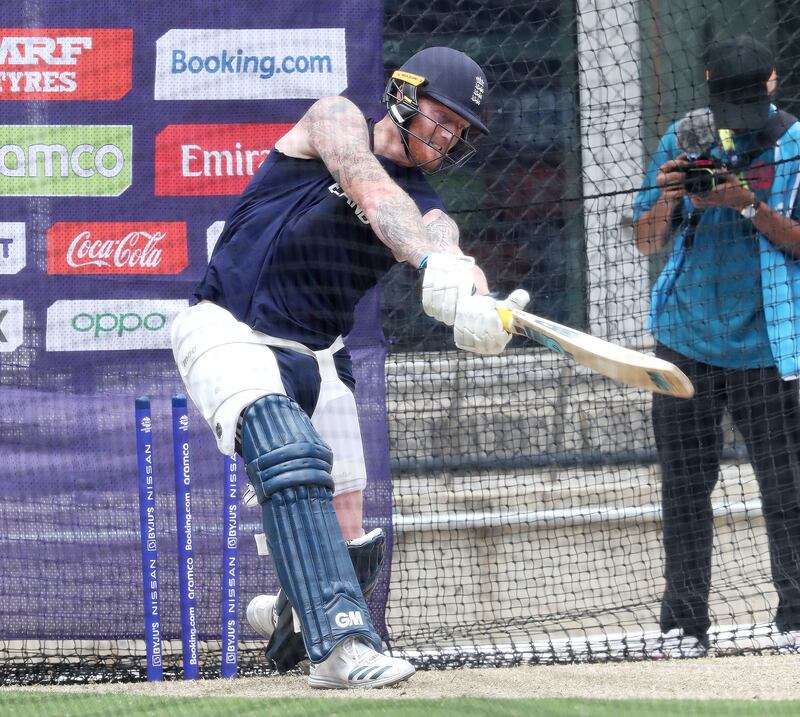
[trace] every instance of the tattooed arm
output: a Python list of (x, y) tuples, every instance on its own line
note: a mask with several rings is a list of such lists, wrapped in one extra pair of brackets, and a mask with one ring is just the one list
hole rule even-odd
[[(275, 145), (280, 151), (293, 157), (321, 159), (347, 196), (364, 210), (375, 233), (390, 250), (398, 261), (405, 261), (416, 268), (424, 257), (431, 253), (446, 251), (460, 254), (457, 244), (457, 227), (455, 231), (455, 249), (444, 250), (439, 243), (446, 241), (445, 232), (441, 227), (428, 232), (416, 204), (388, 175), (370, 149), (367, 123), (359, 109), (350, 101), (342, 97), (326, 97), (316, 102), (295, 127)], [(439, 213), (448, 221), (455, 225), (445, 214)]]
[[(429, 241), (436, 247), (436, 252), (443, 253), (462, 255), (463, 253), (459, 246), (459, 230), (455, 221), (438, 208), (426, 213), (423, 218)], [(488, 294), (489, 290), (486, 278), (479, 266), (473, 266), (473, 280), (475, 284), (476, 294)]]

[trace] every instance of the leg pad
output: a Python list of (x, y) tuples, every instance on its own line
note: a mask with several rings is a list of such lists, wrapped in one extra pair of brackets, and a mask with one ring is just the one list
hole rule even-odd
[(380, 639), (372, 626), (366, 604), (332, 505), (333, 485), (330, 472), (332, 461), (331, 451), (319, 437), (308, 417), (290, 397), (272, 393), (257, 400), (244, 411), (242, 425), (242, 451), (248, 474), (262, 506), (263, 526), (280, 585), (300, 619), (306, 650), (312, 662), (322, 662), (335, 646), (348, 637), (357, 635), (380, 651)]

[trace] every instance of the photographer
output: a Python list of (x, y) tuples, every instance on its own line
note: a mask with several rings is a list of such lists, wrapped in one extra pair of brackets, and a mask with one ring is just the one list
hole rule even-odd
[(800, 175), (800, 126), (794, 118), (769, 103), (777, 79), (769, 49), (747, 35), (709, 47), (706, 72), (711, 111), (696, 111), (672, 126), (661, 140), (634, 205), (634, 233), (637, 249), (647, 256), (662, 249), (675, 236), (673, 250), (653, 289), (649, 327), (657, 340), (656, 355), (678, 365), (696, 385), (695, 398), (686, 400), (654, 395), (653, 423), (661, 469), (665, 582), (660, 621), (662, 637), (656, 656), (702, 656), (709, 649), (709, 599), (713, 534), (711, 494), (718, 479), (723, 442), (720, 424), (726, 407), (743, 437), (759, 486), (770, 551), (772, 577), (778, 598), (775, 616), (776, 644), (785, 652), (800, 649), (800, 407), (796, 377), (800, 375), (800, 207), (796, 196)]

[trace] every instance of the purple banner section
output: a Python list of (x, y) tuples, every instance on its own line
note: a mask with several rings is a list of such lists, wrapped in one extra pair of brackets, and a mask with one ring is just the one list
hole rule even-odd
[[(143, 615), (134, 397), (151, 397), (153, 472), (160, 477), (157, 487), (159, 590), (163, 639), (180, 637), (178, 554), (171, 443), (170, 396), (184, 390), (168, 349), (170, 320), (185, 304), (233, 202), (274, 142), (320, 96), (344, 93), (371, 116), (377, 115), (382, 87), (382, 3), (342, 0), (332, 3), (186, 0), (157, 6), (143, 0), (108, 5), (72, 0), (27, 0), (0, 5), (0, 392), (4, 409), (0, 417), (0, 525), (0, 639), (110, 639), (143, 637)], [(192, 466), (192, 519), (198, 638), (220, 639), (223, 550), (227, 526), (223, 518), (225, 466), (205, 422), (190, 403), (187, 417)], [(383, 387), (384, 355), (377, 294), (362, 301), (352, 344), (370, 481), (366, 497), (366, 529), (382, 526), (391, 540), (391, 494)], [(260, 511), (240, 506), (237, 575), (240, 619), (253, 595), (278, 589), (269, 559), (257, 557), (253, 534), (260, 531)], [(383, 619), (389, 571), (371, 599), (372, 616), (385, 634)], [(241, 618), (241, 638), (255, 637)]]

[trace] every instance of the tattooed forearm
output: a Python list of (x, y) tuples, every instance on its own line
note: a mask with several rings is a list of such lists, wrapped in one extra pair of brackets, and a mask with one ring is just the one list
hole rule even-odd
[(407, 197), (400, 200), (396, 196), (390, 200), (384, 201), (378, 205), (376, 215), (377, 231), (382, 240), (390, 249), (396, 258), (401, 261), (405, 261), (417, 268), (425, 255), (430, 254), (432, 249), (425, 235), (420, 216), (415, 204)]
[(435, 246), (437, 251), (446, 252), (452, 248), (458, 246), (459, 234), (458, 226), (450, 217), (443, 213), (439, 213), (434, 219), (426, 224), (426, 231), (429, 241)]
[(387, 176), (380, 164), (370, 150), (368, 129), (364, 117), (351, 101), (339, 97), (318, 101), (303, 119), (312, 145), (336, 181), (347, 191), (354, 183), (361, 182), (372, 183), (386, 180)]

